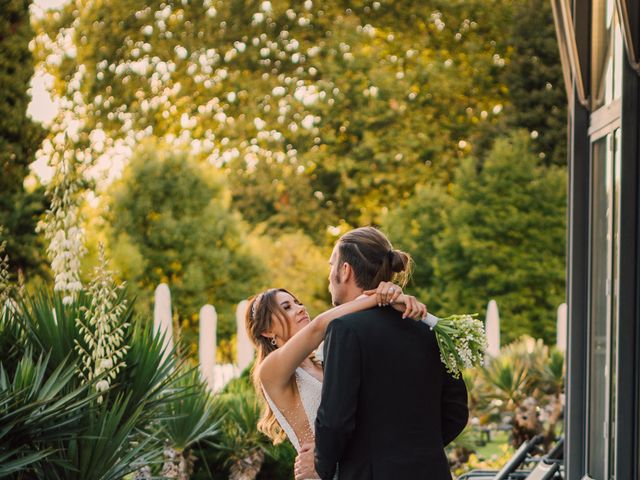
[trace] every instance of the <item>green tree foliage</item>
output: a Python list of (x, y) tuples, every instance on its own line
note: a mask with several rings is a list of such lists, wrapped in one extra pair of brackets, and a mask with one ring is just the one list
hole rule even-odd
[[(127, 0), (105, 2), (73, 2), (61, 13), (50, 14), (40, 26), (36, 52), (43, 61), (52, 51), (62, 55), (61, 61), (45, 64), (57, 80), (58, 94), (70, 97), (81, 109), (87, 128), (106, 132), (106, 148), (121, 140), (133, 145), (143, 136), (169, 137), (228, 173), (234, 200), (248, 221), (267, 224), (271, 229), (301, 229), (317, 241), (323, 241), (325, 228), (342, 220), (352, 225), (377, 221), (382, 204), (411, 196), (417, 178), (448, 178), (474, 132), (484, 124), (498, 121), (507, 92), (499, 80), (505, 63), (504, 18), (510, 3), (504, 0), (418, 3), (407, 0), (392, 2), (291, 1), (206, 0), (202, 2), (150, 1), (136, 11)], [(66, 43), (76, 45), (70, 55), (58, 45)]]
[(141, 311), (152, 312), (153, 292), (160, 282), (167, 282), (172, 292), (172, 308), (193, 350), (197, 342), (198, 311), (207, 303), (215, 306), (219, 316), (219, 335), (228, 338), (235, 329), (234, 309), (237, 303), (256, 291), (262, 272), (259, 261), (245, 247), (242, 222), (238, 214), (230, 210), (228, 196), (218, 181), (183, 154), (172, 151), (166, 144), (148, 143), (136, 152), (122, 178), (113, 185), (109, 193), (108, 217), (110, 224), (108, 236), (115, 263), (142, 304)]
[(446, 227), (438, 244), (439, 254), (436, 258), (435, 276), (446, 288), (443, 293), (444, 304), (448, 309), (482, 312), (490, 298), (497, 300), (501, 313), (505, 341), (511, 341), (530, 331), (547, 342), (555, 340), (555, 318), (557, 306), (564, 300), (565, 246), (566, 175), (563, 169), (540, 167), (531, 149), (527, 134), (519, 131), (510, 138), (497, 140), (481, 167), (475, 159), (464, 162), (458, 171), (452, 193), (457, 206), (447, 214)]
[(415, 263), (415, 267), (409, 287), (414, 294), (428, 305), (429, 310), (437, 312), (442, 308), (441, 293), (446, 286), (438, 285), (434, 273), (435, 260), (439, 253), (436, 241), (445, 228), (445, 213), (455, 207), (455, 202), (446, 189), (438, 184), (433, 183), (418, 188), (415, 195), (403, 206), (391, 211), (384, 217), (382, 225), (383, 230), (388, 233), (395, 247), (410, 253)]
[(566, 97), (550, 2), (543, 0), (520, 0), (514, 4), (513, 17), (509, 30), (509, 44), (513, 51), (510, 57), (510, 63), (504, 70), (503, 79), (509, 90), (509, 105), (505, 117), (510, 127), (525, 128), (536, 138), (531, 142), (532, 147), (546, 165), (566, 165), (566, 146), (567, 124)]
[(510, 341), (530, 332), (550, 343), (555, 339), (555, 317), (557, 306), (564, 300), (566, 175), (562, 168), (539, 166), (526, 132), (518, 132), (505, 139), (498, 139), (483, 161), (473, 158), (466, 159), (457, 170), (449, 192), (436, 188), (420, 190), (415, 201), (389, 215), (386, 221), (395, 244), (413, 252), (417, 260), (415, 279), (421, 293), (426, 290), (425, 298), (434, 313), (476, 312), (483, 313), (489, 300), (494, 298), (499, 304), (503, 339)]
[(327, 278), (329, 270), (328, 261), (331, 253), (330, 249), (316, 246), (310, 237), (301, 232), (285, 233), (273, 236), (267, 235), (256, 230), (249, 239), (249, 247), (260, 259), (268, 273), (264, 279), (260, 290), (271, 288), (284, 288), (288, 290), (304, 303), (312, 317), (330, 308), (330, 298)]
[(43, 263), (42, 245), (37, 241), (35, 228), (39, 215), (44, 212), (44, 194), (41, 188), (30, 191), (25, 190), (24, 181), (29, 172), (29, 165), (34, 159), (34, 155), (43, 137), (43, 129), (26, 116), (30, 96), (27, 91), (34, 70), (32, 54), (29, 50), (29, 43), (34, 35), (29, 18), (29, 0), (10, 0), (4, 2), (0, 19), (0, 203), (0, 225), (4, 225), (6, 229), (7, 250), (11, 255), (11, 271), (15, 272), (19, 270), (26, 274), (35, 273), (41, 270)]

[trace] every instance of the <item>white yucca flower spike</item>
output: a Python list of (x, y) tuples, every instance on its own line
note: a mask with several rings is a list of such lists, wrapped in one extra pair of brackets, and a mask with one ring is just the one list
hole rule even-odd
[[(111, 382), (125, 365), (124, 358), (129, 348), (125, 341), (124, 335), (129, 324), (124, 321), (123, 316), (127, 309), (127, 301), (123, 298), (119, 301), (124, 284), (115, 285), (112, 272), (108, 268), (104, 247), (100, 244), (98, 265), (94, 270), (94, 275), (88, 287), (88, 294), (91, 300), (89, 307), (81, 307), (81, 316), (75, 320), (84, 343), (76, 342), (76, 349), (80, 354), (82, 367), (80, 372), (83, 381), (89, 381), (102, 375), (103, 377), (96, 385), (96, 389), (101, 392), (108, 389)], [(97, 402), (103, 401), (101, 395)]]
[(48, 243), (47, 251), (54, 275), (55, 290), (63, 293), (63, 304), (70, 304), (82, 287), (80, 279), (80, 268), (81, 260), (86, 252), (84, 244), (84, 232), (81, 227), (80, 206), (81, 175), (78, 171), (79, 162), (75, 158), (76, 153), (74, 147), (64, 134), (52, 147), (49, 157), (49, 164), (54, 167), (55, 173), (47, 192), (51, 199), (51, 205), (46, 214), (43, 224), (39, 225), (39, 230), (44, 231), (45, 237)]

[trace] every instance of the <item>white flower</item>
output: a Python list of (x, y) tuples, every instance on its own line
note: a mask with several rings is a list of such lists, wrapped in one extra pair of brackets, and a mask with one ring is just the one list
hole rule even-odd
[(98, 382), (97, 382), (95, 387), (97, 391), (102, 392), (108, 390), (109, 386), (110, 386), (108, 381), (104, 379)]
[(187, 49), (182, 46), (179, 45), (174, 48), (175, 53), (178, 58), (183, 60), (187, 58), (188, 54), (188, 53)]
[(232, 48), (226, 52), (224, 56), (224, 60), (225, 62), (229, 62), (234, 58), (235, 58), (238, 52), (237, 51), (235, 48)]
[(301, 126), (306, 129), (309, 130), (314, 127), (315, 119), (313, 115), (306, 115), (300, 123)]
[(76, 349), (80, 355), (82, 367), (81, 374), (83, 381), (89, 381), (108, 371), (108, 376), (99, 381), (95, 386), (96, 390), (100, 392), (109, 388), (111, 379), (115, 378), (121, 368), (125, 366), (123, 359), (129, 347), (125, 342), (125, 331), (129, 324), (122, 318), (127, 309), (127, 301), (119, 298), (123, 285), (116, 286), (113, 282), (113, 274), (107, 268), (107, 263), (103, 245), (100, 245), (99, 256), (99, 264), (94, 270), (94, 276), (88, 288), (88, 295), (91, 300), (90, 306), (81, 308), (81, 316), (75, 320), (83, 343), (76, 341)]
[(272, 5), (270, 1), (263, 1), (261, 4), (260, 9), (264, 12), (271, 12), (272, 10)]
[(112, 369), (113, 367), (113, 360), (111, 359), (106, 358), (104, 359), (103, 359), (100, 365), (100, 367), (103, 371)]

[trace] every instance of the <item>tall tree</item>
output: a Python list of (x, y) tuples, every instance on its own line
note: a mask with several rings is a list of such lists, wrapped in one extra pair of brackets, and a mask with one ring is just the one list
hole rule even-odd
[(506, 55), (504, 10), (511, 3), (506, 0), (451, 2), (433, 0), (425, 3), (406, 0), (394, 2), (290, 1), (206, 0), (202, 2), (152, 0), (136, 11), (128, 0), (107, 2), (78, 1), (68, 5), (61, 14), (50, 14), (40, 26), (37, 42), (39, 57), (57, 80), (57, 94), (70, 98), (70, 105), (81, 104), (86, 128), (106, 132), (106, 148), (120, 140), (133, 145), (145, 136), (166, 137), (228, 173), (234, 200), (251, 223), (265, 223), (272, 229), (302, 230), (317, 241), (323, 241), (326, 228), (343, 220), (352, 225), (377, 221), (385, 204), (410, 197), (417, 179), (431, 178), (446, 181), (467, 147), (469, 137), (483, 124), (496, 122), (507, 99), (499, 79)]
[(483, 158), (466, 158), (456, 171), (452, 183), (446, 188), (431, 186), (420, 188), (414, 198), (405, 205), (389, 212), (383, 224), (395, 246), (406, 249), (416, 259), (412, 287), (435, 315), (465, 312), (476, 312), (483, 314), (490, 299), (496, 299), (500, 308), (503, 338), (510, 341), (526, 333), (553, 342), (555, 338), (555, 317), (557, 306), (564, 301), (565, 249), (566, 177), (565, 168), (540, 166), (538, 157), (532, 149), (529, 135), (523, 130), (498, 140)]
[(508, 42), (512, 51), (509, 63), (504, 70), (503, 80), (509, 91), (509, 104), (505, 117), (510, 128), (523, 128), (531, 132), (532, 138), (531, 146), (545, 165), (566, 165), (567, 125), (566, 97), (550, 1), (545, 0), (519, 0), (514, 3), (512, 21), (509, 29)]
[(182, 153), (173, 151), (165, 144), (148, 142), (136, 152), (122, 178), (113, 185), (109, 193), (108, 215), (110, 226), (107, 231), (114, 261), (133, 293), (138, 296), (141, 310), (149, 315), (152, 309), (153, 293), (159, 282), (167, 282), (171, 290), (173, 311), (192, 349), (197, 345), (198, 313), (201, 307), (208, 303), (214, 305), (219, 315), (219, 335), (228, 340), (235, 331), (235, 304), (255, 292), (261, 282), (262, 267), (259, 260), (250, 253), (244, 242), (243, 222), (239, 215), (230, 209), (228, 194), (216, 179)]
[(29, 84), (34, 71), (34, 62), (28, 43), (35, 37), (30, 22), (29, 8), (31, 0), (9, 0), (3, 2), (2, 13), (0, 17), (0, 197), (0, 225), (4, 225), (7, 244), (7, 250), (10, 254), (10, 268), (14, 273), (20, 271), (27, 275), (38, 272), (44, 264), (42, 249), (35, 232), (38, 216), (44, 212), (44, 194), (41, 188), (30, 191), (25, 190), (24, 181), (29, 172), (29, 165), (34, 159), (34, 155), (42, 140), (44, 133), (42, 128), (26, 116), (27, 109), (30, 99), (28, 92)]
[(443, 286), (442, 303), (446, 311), (453, 312), (465, 311), (483, 312), (490, 298), (496, 300), (501, 311), (502, 333), (507, 342), (525, 334), (531, 334), (552, 343), (555, 338), (555, 318), (557, 307), (565, 299), (565, 250), (566, 172), (563, 168), (539, 166), (537, 155), (532, 151), (528, 133), (520, 131), (508, 138), (498, 139), (482, 163), (473, 158), (465, 161), (457, 171), (452, 191), (455, 207), (445, 213), (445, 227), (436, 240), (436, 254), (434, 258), (434, 274), (436, 283)]
[(448, 286), (439, 284), (439, 280), (435, 275), (436, 258), (438, 257), (438, 239), (445, 229), (446, 213), (455, 208), (456, 204), (448, 189), (436, 183), (418, 187), (415, 195), (401, 207), (391, 210), (384, 217), (382, 225), (383, 230), (387, 232), (394, 246), (409, 253), (414, 261), (414, 269), (409, 287), (412, 293), (418, 296), (421, 301), (426, 302), (429, 310), (435, 314), (443, 313), (443, 304), (442, 293)]

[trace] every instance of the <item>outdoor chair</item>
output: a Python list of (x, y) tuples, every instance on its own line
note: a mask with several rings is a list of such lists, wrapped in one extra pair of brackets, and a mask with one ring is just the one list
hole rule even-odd
[[(527, 459), (531, 457), (531, 454), (538, 444), (542, 441), (543, 437), (538, 435), (523, 443), (516, 451), (500, 471), (479, 470), (475, 470), (462, 475), (458, 480), (485, 480), (491, 478), (494, 480), (514, 480), (519, 476), (511, 476)], [(526, 478), (526, 475), (524, 475), (518, 478)]]
[(527, 480), (550, 480), (556, 477), (560, 470), (560, 463), (553, 461), (549, 462), (549, 461), (543, 458), (529, 474), (524, 478)]
[[(542, 436), (537, 436), (529, 441), (522, 444), (503, 468), (499, 471), (490, 471), (476, 470), (463, 475), (458, 480), (549, 480), (557, 478), (561, 479), (564, 454), (564, 438), (561, 437), (556, 444), (547, 454), (542, 457), (533, 457), (531, 454), (535, 448), (542, 440)], [(523, 465), (532, 463), (536, 461), (536, 466), (532, 469), (518, 469)]]

